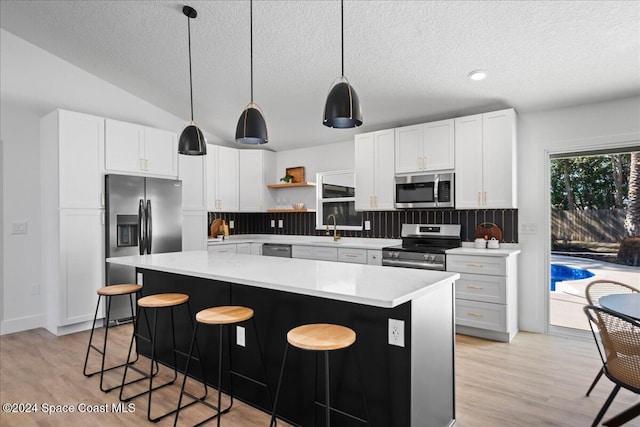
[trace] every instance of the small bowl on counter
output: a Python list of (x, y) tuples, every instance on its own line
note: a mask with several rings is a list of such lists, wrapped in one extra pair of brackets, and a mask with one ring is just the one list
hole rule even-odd
[(300, 210), (304, 209), (304, 203), (297, 202), (292, 204), (292, 208), (295, 210)]

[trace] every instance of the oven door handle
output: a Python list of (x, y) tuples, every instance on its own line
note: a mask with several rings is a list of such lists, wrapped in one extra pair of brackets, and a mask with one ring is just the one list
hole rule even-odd
[(382, 266), (404, 267), (417, 268), (433, 270), (444, 270), (445, 266), (443, 263), (425, 263), (413, 261), (400, 260), (392, 259), (382, 259)]

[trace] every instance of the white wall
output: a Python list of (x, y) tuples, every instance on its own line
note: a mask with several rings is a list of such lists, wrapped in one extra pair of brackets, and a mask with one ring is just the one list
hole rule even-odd
[[(305, 181), (316, 182), (316, 173), (323, 172), (355, 169), (355, 150), (354, 139), (343, 142), (306, 148), (276, 152), (276, 168), (278, 178), (284, 177), (287, 168), (301, 166), (305, 166)], [(315, 209), (316, 193), (312, 187), (302, 187), (283, 190), (270, 190), (273, 194), (274, 200), (281, 199), (288, 203), (303, 202), (308, 209)]]
[[(2, 302), (0, 334), (42, 326), (46, 301), (43, 295), (32, 295), (32, 285), (40, 283), (41, 266), (40, 243), (40, 178), (39, 119), (54, 109), (59, 108), (122, 120), (180, 132), (185, 120), (170, 114), (60, 59), (0, 28), (0, 138), (3, 142), (4, 152), (2, 159), (2, 194), (3, 198), (2, 231)], [(28, 235), (10, 235), (10, 222), (28, 220)], [(206, 135), (210, 142), (220, 142), (217, 137)]]
[(518, 121), (518, 176), (519, 224), (536, 224), (536, 234), (519, 234), (519, 242), (522, 247), (519, 265), (519, 326), (522, 331), (545, 332), (548, 324), (547, 306), (549, 283), (550, 218), (549, 195), (549, 153), (574, 152), (607, 148), (640, 146), (640, 97), (528, 114), (520, 114)]

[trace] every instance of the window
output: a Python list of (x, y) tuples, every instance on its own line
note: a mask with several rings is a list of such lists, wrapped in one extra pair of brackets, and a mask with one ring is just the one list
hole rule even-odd
[(362, 213), (355, 210), (355, 171), (335, 171), (328, 172), (318, 173), (316, 178), (317, 184), (316, 190), (317, 197), (316, 229), (324, 229), (328, 226), (333, 227), (333, 218), (329, 218), (330, 215), (335, 215), (338, 230), (362, 230)]

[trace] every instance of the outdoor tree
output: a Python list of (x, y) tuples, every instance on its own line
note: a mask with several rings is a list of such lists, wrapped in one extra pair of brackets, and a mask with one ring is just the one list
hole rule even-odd
[(625, 231), (628, 237), (640, 237), (640, 152), (631, 152), (628, 192), (628, 202), (625, 220)]
[(640, 152), (632, 152), (630, 158), (630, 166), (628, 192), (628, 201), (624, 225), (626, 236), (620, 245), (618, 253), (618, 260), (631, 265), (640, 266)]

